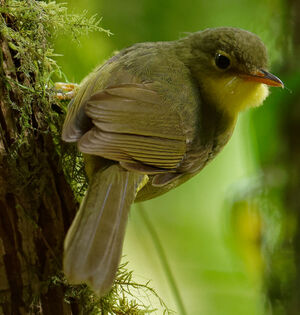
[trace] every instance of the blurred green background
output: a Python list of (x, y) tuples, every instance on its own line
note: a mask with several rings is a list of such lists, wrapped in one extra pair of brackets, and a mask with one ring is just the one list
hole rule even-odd
[[(143, 206), (159, 235), (178, 285), (188, 314), (223, 315), (300, 314), (297, 282), (297, 252), (294, 246), (297, 242), (297, 201), (293, 200), (292, 188), (297, 195), (298, 180), (297, 175), (297, 145), (290, 138), (299, 131), (299, 112), (296, 105), (300, 74), (298, 60), (294, 62), (297, 44), (297, 25), (292, 21), (297, 19), (297, 1), (271, 0), (212, 0), (208, 1), (136, 0), (68, 0), (68, 7), (77, 14), (88, 9), (88, 15), (98, 14), (102, 19), (101, 26), (114, 34), (109, 37), (104, 33), (93, 33), (80, 39), (80, 45), (72, 41), (67, 34), (56, 39), (56, 52), (63, 55), (57, 58), (69, 81), (79, 83), (94, 67), (108, 59), (114, 52), (137, 42), (175, 40), (187, 33), (218, 26), (232, 26), (247, 29), (259, 35), (267, 45), (272, 72), (280, 77), (289, 89), (272, 89), (271, 94), (264, 106), (241, 114), (235, 133), (227, 146), (201, 173), (187, 183), (163, 196), (151, 201), (145, 202)], [(140, 205), (135, 205), (131, 212), (125, 243), (124, 253), (137, 281), (151, 280), (151, 284), (172, 310), (177, 308), (164, 272), (150, 236), (139, 214)], [(294, 120), (294, 131), (290, 133), (290, 118)], [(294, 113), (289, 108), (296, 108)]]

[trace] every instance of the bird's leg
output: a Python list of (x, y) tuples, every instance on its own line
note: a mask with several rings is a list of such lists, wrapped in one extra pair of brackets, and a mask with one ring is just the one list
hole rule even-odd
[(54, 86), (55, 90), (57, 90), (57, 91), (56, 95), (58, 99), (63, 100), (70, 100), (75, 97), (76, 94), (78, 89), (79, 85), (75, 83), (68, 83), (60, 82), (56, 82)]

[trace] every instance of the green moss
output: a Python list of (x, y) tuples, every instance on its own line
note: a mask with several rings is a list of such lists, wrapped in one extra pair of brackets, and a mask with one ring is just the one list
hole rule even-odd
[[(61, 107), (58, 103), (52, 88), (53, 86), (52, 77), (65, 77), (55, 60), (56, 54), (53, 48), (53, 39), (61, 33), (67, 34), (67, 39), (78, 41), (80, 36), (92, 31), (104, 31), (99, 25), (99, 19), (97, 20), (95, 16), (87, 17), (87, 13), (80, 14), (70, 14), (64, 5), (53, 2), (48, 3), (41, 1), (26, 0), (22, 1), (8, 0), (0, 7), (0, 32), (2, 37), (6, 39), (14, 60), (15, 68), (11, 69), (12, 76), (5, 76), (0, 72), (1, 78), (8, 90), (13, 89), (14, 93), (22, 97), (23, 103), (22, 109), (16, 105), (16, 100), (12, 99), (10, 101), (11, 105), (14, 110), (19, 112), (19, 125), (22, 129), (18, 138), (16, 144), (21, 145), (25, 143), (29, 132), (34, 132), (34, 129), (46, 132), (50, 131), (50, 127), (57, 126), (57, 112), (52, 108), (54, 103)], [(42, 117), (34, 117), (35, 112), (34, 107), (35, 103), (39, 108), (39, 112), (42, 112)], [(9, 98), (9, 92), (6, 96)], [(61, 110), (64, 111), (63, 105)], [(52, 127), (52, 134), (54, 130)]]
[[(85, 285), (70, 286), (62, 274), (51, 279), (50, 286), (63, 286), (65, 289), (65, 303), (73, 303), (77, 301), (81, 307), (82, 314), (96, 315), (117, 314), (143, 315), (155, 312), (157, 309), (151, 307), (150, 299), (155, 298), (159, 303), (161, 307), (160, 312), (162, 314), (173, 314), (174, 312), (169, 309), (163, 301), (157, 294), (154, 289), (150, 287), (149, 282), (143, 284), (135, 282), (132, 278), (132, 271), (128, 271), (125, 263), (120, 266), (112, 289), (107, 296), (100, 299)], [(149, 304), (145, 303), (146, 300)]]
[[(13, 63), (8, 75), (0, 71), (0, 79), (6, 91), (4, 96), (11, 107), (15, 120), (17, 134), (12, 143), (6, 150), (9, 154), (8, 159), (13, 168), (20, 155), (31, 154), (30, 143), (37, 140), (39, 134), (50, 133), (58, 153), (61, 157), (61, 160), (66, 176), (79, 200), (86, 188), (86, 182), (81, 155), (73, 148), (62, 143), (60, 139), (60, 132), (67, 106), (67, 102), (59, 101), (56, 96), (56, 92), (53, 87), (54, 79), (65, 77), (55, 59), (59, 55), (54, 52), (52, 39), (63, 34), (69, 40), (79, 41), (79, 37), (93, 31), (104, 31), (109, 35), (109, 31), (103, 30), (99, 25), (100, 20), (96, 16), (88, 17), (86, 12), (79, 14), (71, 14), (65, 5), (48, 2), (29, 0), (20, 1), (6, 0), (0, 8), (0, 35), (7, 41), (10, 53), (13, 59)], [(22, 180), (26, 186), (24, 174), (28, 174), (28, 181), (31, 177), (25, 169), (17, 180)], [(1, 54), (0, 60), (4, 59)]]

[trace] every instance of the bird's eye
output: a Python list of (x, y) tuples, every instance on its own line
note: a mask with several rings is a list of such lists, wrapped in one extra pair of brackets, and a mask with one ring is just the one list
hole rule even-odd
[(218, 68), (223, 70), (227, 69), (230, 65), (230, 59), (226, 56), (222, 54), (218, 53), (217, 53), (215, 57), (215, 63)]

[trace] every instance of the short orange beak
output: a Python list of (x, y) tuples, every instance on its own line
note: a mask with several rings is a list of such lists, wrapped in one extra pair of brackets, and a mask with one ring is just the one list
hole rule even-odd
[(261, 69), (256, 72), (257, 73), (251, 74), (242, 74), (240, 75), (244, 80), (257, 82), (266, 84), (267, 85), (276, 87), (280, 87), (284, 88), (284, 84), (283, 83), (279, 78), (272, 74), (264, 70)]

